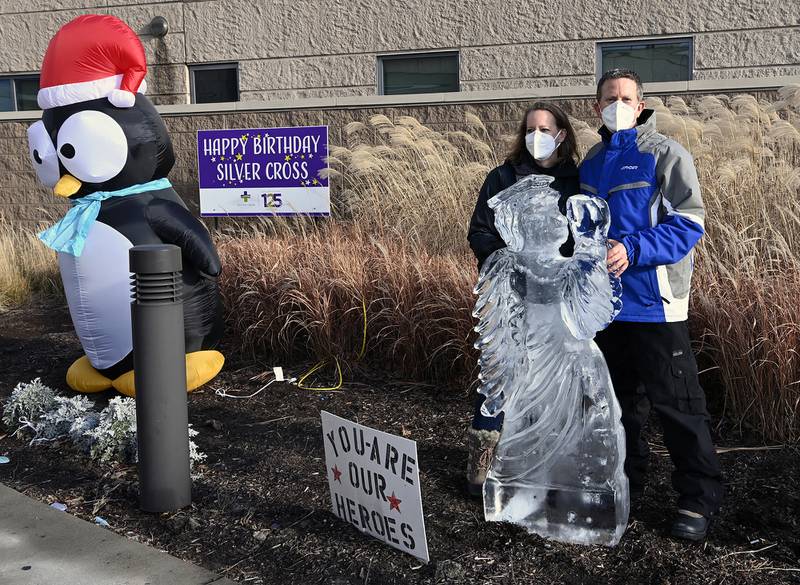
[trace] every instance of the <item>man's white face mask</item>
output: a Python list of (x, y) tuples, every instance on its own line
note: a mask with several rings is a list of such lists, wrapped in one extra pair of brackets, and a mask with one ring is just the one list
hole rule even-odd
[(636, 109), (628, 105), (621, 101), (616, 101), (603, 109), (601, 113), (602, 119), (604, 124), (611, 132), (615, 132), (632, 128), (636, 119)]
[[(525, 139), (527, 149), (534, 159), (538, 161), (546, 160), (551, 156), (558, 146), (555, 138), (547, 133), (537, 130), (527, 134)], [(559, 132), (556, 137), (562, 133)]]

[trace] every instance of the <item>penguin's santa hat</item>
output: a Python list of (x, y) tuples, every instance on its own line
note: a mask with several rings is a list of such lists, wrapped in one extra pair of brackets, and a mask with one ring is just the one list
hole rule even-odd
[(135, 104), (135, 93), (145, 93), (146, 59), (142, 43), (134, 31), (120, 19), (109, 15), (85, 15), (72, 20), (61, 28), (51, 40), (45, 54), (40, 77), (40, 89), (36, 98), (41, 109), (49, 109), (106, 97), (115, 107), (126, 108)]

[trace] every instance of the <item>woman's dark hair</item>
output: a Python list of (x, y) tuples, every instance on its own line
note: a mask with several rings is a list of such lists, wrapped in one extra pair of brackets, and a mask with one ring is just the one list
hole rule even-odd
[(530, 113), (539, 110), (547, 111), (555, 118), (558, 129), (563, 130), (566, 135), (564, 139), (559, 145), (556, 151), (559, 164), (567, 159), (577, 163), (577, 142), (574, 130), (566, 113), (560, 107), (548, 102), (537, 102), (525, 111), (506, 161), (517, 165), (532, 159), (526, 147), (527, 120)]

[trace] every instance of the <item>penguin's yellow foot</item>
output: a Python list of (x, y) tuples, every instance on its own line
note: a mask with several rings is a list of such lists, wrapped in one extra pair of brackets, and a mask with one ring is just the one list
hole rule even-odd
[[(187, 392), (191, 392), (214, 378), (221, 370), (224, 364), (225, 358), (220, 352), (213, 350), (204, 350), (190, 353), (186, 355), (186, 368)], [(135, 397), (134, 371), (130, 371), (113, 380), (113, 387), (118, 391), (126, 396)]]
[(190, 353), (186, 355), (186, 365), (187, 391), (190, 392), (198, 388), (212, 379), (220, 372), (224, 364), (225, 359), (222, 353), (215, 350), (203, 350)]
[(112, 384), (115, 389), (122, 394), (129, 397), (135, 397), (134, 373), (133, 369), (113, 380)]
[(66, 375), (66, 382), (73, 390), (83, 393), (94, 393), (103, 391), (112, 387), (112, 381), (108, 378), (96, 370), (91, 364), (88, 358), (84, 355), (73, 363), (69, 368)]

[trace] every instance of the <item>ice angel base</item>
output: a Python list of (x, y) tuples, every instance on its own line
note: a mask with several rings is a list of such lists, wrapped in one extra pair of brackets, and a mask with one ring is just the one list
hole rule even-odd
[[(558, 210), (559, 193), (549, 187), (552, 178), (532, 174), (488, 201), (495, 214), (495, 224), (508, 247), (497, 251), (484, 263), (476, 289), (477, 301), (474, 314), (478, 319), (476, 348), (480, 350), (480, 392), (486, 396), (482, 412), (490, 417), (504, 412), (503, 428), (484, 487), (484, 508), (487, 521), (510, 521), (546, 538), (572, 543), (616, 545), (626, 528), (629, 510), (628, 480), (623, 471), (625, 444), (620, 412), (603, 355), (593, 341), (596, 332), (606, 327), (621, 308), (619, 280), (607, 274), (606, 249), (609, 213), (604, 201), (579, 194), (568, 199), (566, 219)], [(558, 252), (570, 229), (576, 243), (573, 257), (565, 258)]]

